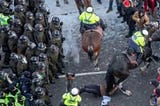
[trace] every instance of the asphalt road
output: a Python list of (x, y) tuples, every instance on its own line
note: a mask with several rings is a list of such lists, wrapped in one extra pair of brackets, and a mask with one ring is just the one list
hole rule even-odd
[[(63, 29), (63, 33), (66, 38), (66, 41), (64, 42), (65, 56), (66, 54), (65, 64), (66, 68), (64, 70), (67, 72), (82, 73), (91, 72), (95, 72), (93, 65), (92, 65), (88, 59), (87, 55), (85, 54), (81, 48), (80, 44), (81, 36), (79, 32), (78, 10), (76, 8), (74, 2), (74, 0), (69, 0), (69, 4), (67, 5), (63, 3), (63, 0), (60, 0), (61, 6), (62, 7), (55, 7), (55, 0), (46, 0), (46, 2), (50, 9), (52, 15), (54, 16), (58, 16), (64, 23)], [(127, 33), (127, 28), (126, 24), (122, 24), (119, 22), (123, 19), (117, 19), (116, 9), (115, 2), (114, 4), (114, 8), (112, 12), (108, 14), (105, 13), (106, 10), (108, 5), (108, 0), (104, 0), (102, 5), (100, 5), (95, 1), (92, 0), (95, 11), (102, 19), (104, 19), (108, 26), (104, 33), (105, 35), (103, 38), (99, 64), (100, 66), (100, 71), (106, 71), (109, 63), (114, 53), (119, 53), (125, 49), (127, 45), (126, 43), (127, 39), (124, 37)], [(134, 70), (131, 70), (131, 73), (129, 77), (124, 84), (124, 87), (132, 91), (133, 95), (129, 97), (123, 94), (119, 91), (117, 91), (115, 95), (112, 96), (111, 104), (115, 106), (149, 106), (149, 98), (152, 92), (153, 87), (149, 84), (149, 80), (156, 77), (157, 74), (155, 70), (158, 66), (153, 64), (152, 64), (150, 68), (149, 69), (148, 68), (146, 73), (142, 74), (139, 70), (138, 68)], [(66, 83), (65, 85), (66, 80), (65, 78), (61, 78), (57, 80), (56, 79), (56, 84), (52, 85), (50, 89), (53, 94), (52, 100), (53, 106), (57, 106), (61, 99), (62, 94), (64, 93), (66, 88)], [(76, 87), (81, 87), (88, 84), (99, 84), (102, 79), (103, 81), (105, 74), (100, 74), (98, 75), (87, 75), (76, 77), (76, 78), (73, 85)], [(81, 105), (84, 106), (100, 106), (100, 101), (101, 103), (102, 98), (95, 97), (91, 94), (89, 94), (85, 93), (81, 95), (82, 97), (82, 101)], [(67, 13), (69, 14), (67, 15), (63, 15)], [(160, 48), (159, 44), (158, 45)]]

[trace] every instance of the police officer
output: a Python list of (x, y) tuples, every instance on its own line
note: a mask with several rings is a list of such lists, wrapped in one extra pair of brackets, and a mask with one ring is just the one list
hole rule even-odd
[(28, 66), (28, 64), (27, 60), (25, 56), (21, 54), (18, 55), (17, 69), (18, 77), (20, 77), (23, 72), (23, 71), (27, 70)]
[(48, 48), (46, 52), (47, 56), (49, 59), (50, 64), (52, 68), (54, 71), (55, 72), (53, 72), (55, 77), (58, 78), (57, 76), (57, 72), (62, 73), (60, 74), (64, 74), (64, 71), (62, 71), (62, 67), (61, 66), (58, 62), (59, 56), (59, 52), (60, 52), (58, 47), (56, 45), (52, 45), (49, 47)]
[(40, 43), (41, 42), (47, 43), (46, 42), (46, 37), (44, 33), (44, 28), (42, 24), (36, 24), (35, 27), (35, 31), (33, 33), (35, 40), (36, 44)]
[(35, 72), (33, 71), (37, 70), (38, 66), (39, 58), (35, 56), (32, 56), (30, 59), (28, 66), (28, 67), (31, 72)]
[(24, 31), (23, 35), (24, 35), (28, 36), (29, 40), (33, 42), (34, 42), (33, 31), (33, 29), (30, 23), (25, 23), (24, 27)]
[(59, 17), (52, 17), (52, 19), (50, 25), (50, 29), (52, 33), (54, 30), (58, 30), (58, 31), (62, 32), (62, 28), (63, 22), (60, 21)]
[(38, 24), (42, 24), (44, 28), (46, 25), (44, 20), (44, 16), (41, 12), (37, 12), (35, 15), (35, 23)]
[(0, 13), (0, 20), (1, 18), (0, 23), (1, 26), (6, 26), (10, 24), (11, 24), (11, 23), (13, 19), (8, 15), (3, 14), (5, 13)]
[(128, 50), (130, 50), (131, 49), (135, 55), (136, 52), (137, 58), (135, 63), (138, 65), (140, 65), (140, 64), (142, 61), (142, 57), (144, 50), (144, 48), (146, 44), (146, 38), (144, 37), (148, 36), (148, 31), (144, 29), (145, 30), (135, 32), (132, 36), (128, 41)]
[(31, 11), (27, 11), (26, 14), (26, 18), (25, 16), (26, 20), (25, 18), (26, 23), (29, 23), (32, 27), (34, 24), (34, 15)]
[(26, 11), (22, 5), (17, 5), (16, 4), (15, 9), (14, 17), (20, 19), (23, 25), (25, 22), (25, 16), (26, 18), (25, 13)]
[(2, 13), (6, 15), (12, 15), (13, 14), (13, 10), (10, 8), (10, 4), (5, 0), (1, 0), (0, 3), (0, 13)]
[(24, 31), (23, 30), (23, 25), (20, 19), (16, 18), (15, 18), (13, 22), (12, 31), (13, 29), (16, 33), (19, 39), (20, 35), (22, 35)]
[(105, 30), (105, 26), (103, 22), (99, 17), (100, 16), (97, 16), (94, 12), (94, 11), (93, 7), (89, 7), (86, 9), (87, 10), (83, 12), (79, 17), (80, 23), (81, 21), (80, 31), (82, 34), (85, 30), (92, 29), (96, 29), (97, 25), (101, 25), (102, 29)]
[(18, 75), (17, 70), (17, 69), (18, 55), (16, 53), (12, 52), (10, 55), (9, 62), (10, 67), (15, 74)]
[(35, 51), (35, 55), (38, 56), (39, 56), (40, 53), (45, 53), (46, 51), (46, 44), (42, 42), (38, 43), (38, 45)]
[(28, 46), (25, 52), (25, 55), (28, 61), (29, 61), (32, 56), (34, 56), (36, 47), (36, 44), (33, 42), (29, 42)]
[(40, 53), (39, 57), (39, 61), (42, 62), (44, 62), (46, 66), (46, 72), (48, 79), (47, 79), (50, 83), (54, 83), (53, 80), (53, 76), (52, 69), (49, 67), (49, 63), (47, 55), (44, 53)]
[(9, 31), (8, 34), (8, 39), (7, 44), (9, 48), (10, 52), (16, 52), (17, 48), (17, 44), (18, 38), (17, 34), (13, 31)]
[(76, 106), (80, 106), (80, 103), (82, 99), (79, 94), (79, 89), (77, 88), (72, 88), (70, 92), (66, 93), (64, 93), (62, 97), (62, 101), (59, 106), (72, 106), (70, 105)]
[(26, 50), (28, 46), (29, 41), (30, 42), (27, 36), (23, 35), (22, 34), (18, 40), (17, 47), (17, 53), (20, 54), (25, 54)]

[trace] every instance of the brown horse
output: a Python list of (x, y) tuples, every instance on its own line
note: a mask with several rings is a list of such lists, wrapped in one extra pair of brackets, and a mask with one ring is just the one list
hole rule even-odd
[(83, 33), (82, 40), (82, 47), (84, 51), (88, 53), (89, 59), (92, 60), (90, 61), (94, 63), (96, 71), (97, 70), (99, 70), (98, 63), (98, 58), (100, 53), (101, 45), (102, 36), (103, 36), (102, 32), (102, 28), (99, 26), (98, 25), (97, 29), (93, 29), (87, 30)]
[(83, 9), (87, 9), (85, 8), (92, 6), (91, 4), (91, 0), (75, 0), (76, 5), (80, 14), (85, 10)]

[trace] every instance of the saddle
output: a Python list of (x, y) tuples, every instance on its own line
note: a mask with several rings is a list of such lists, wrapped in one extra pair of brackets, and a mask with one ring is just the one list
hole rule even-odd
[(130, 63), (130, 64), (134, 65), (138, 65), (137, 61), (136, 60), (137, 57), (136, 54), (129, 55), (127, 52), (127, 50), (123, 51), (122, 54), (124, 54), (128, 59)]

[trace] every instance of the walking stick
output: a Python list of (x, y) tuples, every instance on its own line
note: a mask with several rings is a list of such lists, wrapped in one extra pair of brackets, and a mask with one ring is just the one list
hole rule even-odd
[(72, 88), (73, 81), (75, 78), (75, 74), (73, 73), (66, 73), (66, 80), (67, 78), (66, 85), (66, 92), (70, 92), (70, 91)]

